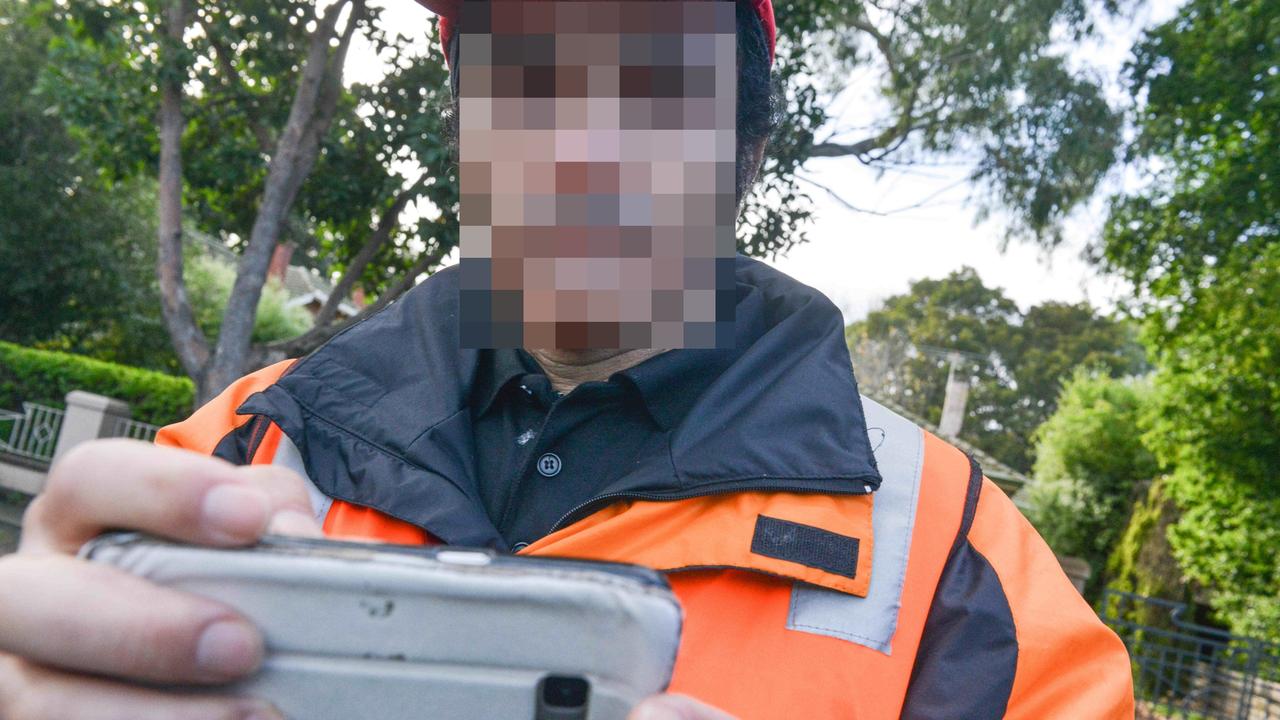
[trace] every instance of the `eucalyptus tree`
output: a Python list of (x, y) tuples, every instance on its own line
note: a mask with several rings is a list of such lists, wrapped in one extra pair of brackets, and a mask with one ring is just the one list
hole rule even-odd
[[(1083, 0), (786, 0), (775, 3), (779, 41), (777, 69), (784, 90), (782, 124), (767, 162), (763, 192), (752, 199), (786, 208), (768, 229), (785, 232), (758, 232), (750, 238), (749, 249), (760, 254), (778, 253), (805, 238), (799, 231), (809, 214), (808, 196), (794, 171), (811, 158), (850, 158), (879, 173), (923, 163), (942, 162), (964, 166), (980, 218), (997, 211), (1007, 219), (1005, 241), (1022, 240), (1054, 248), (1061, 240), (1062, 222), (1072, 210), (1091, 197), (1117, 158), (1122, 116), (1105, 100), (1101, 77), (1079, 57), (1080, 42), (1094, 35), (1097, 20), (1129, 9), (1117, 0), (1096, 3)], [(833, 100), (847, 93), (860, 111), (845, 117), (831, 113)], [(836, 195), (856, 210), (856, 200)]]

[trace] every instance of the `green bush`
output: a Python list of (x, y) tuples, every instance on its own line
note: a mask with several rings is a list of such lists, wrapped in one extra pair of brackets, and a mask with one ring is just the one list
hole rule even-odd
[(1056, 553), (1084, 558), (1093, 570), (1087, 594), (1092, 596), (1105, 580), (1104, 569), (1133, 506), (1139, 484), (1154, 478), (1158, 470), (1154, 458), (1142, 442), (1141, 416), (1151, 401), (1150, 384), (1144, 380), (1111, 378), (1080, 367), (1062, 388), (1055, 413), (1036, 431), (1036, 458), (1033, 483), (1028, 489), (1029, 517)]
[[(198, 325), (208, 338), (218, 338), (224, 310), (236, 279), (236, 266), (231, 262), (202, 253), (191, 254), (186, 266), (186, 279), (188, 294)], [(261, 343), (292, 338), (306, 332), (312, 325), (311, 315), (304, 307), (288, 305), (289, 295), (277, 279), (270, 277), (263, 287), (255, 318), (252, 342)]]
[(65, 408), (65, 395), (72, 390), (82, 390), (122, 400), (129, 403), (134, 419), (158, 425), (166, 424), (185, 418), (192, 410), (194, 387), (189, 379), (96, 360), (72, 354), (28, 348), (0, 341), (0, 408), (18, 410), (24, 401)]

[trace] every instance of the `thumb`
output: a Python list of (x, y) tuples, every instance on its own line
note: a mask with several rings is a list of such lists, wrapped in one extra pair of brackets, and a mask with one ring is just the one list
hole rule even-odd
[(664, 694), (649, 697), (633, 709), (627, 720), (735, 720), (731, 715), (693, 699), (685, 695), (671, 694)]

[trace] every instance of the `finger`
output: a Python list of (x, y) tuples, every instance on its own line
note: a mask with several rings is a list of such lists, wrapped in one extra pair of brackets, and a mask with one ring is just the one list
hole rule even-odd
[(239, 471), (252, 484), (265, 490), (270, 498), (273, 511), (266, 533), (318, 537), (322, 535), (321, 525), (314, 515), (310, 496), (306, 488), (307, 481), (295, 472), (286, 468), (268, 465), (239, 467)]
[[(191, 452), (127, 440), (101, 440), (76, 447), (51, 468), (44, 492), (28, 507), (20, 551), (73, 553), (85, 542), (108, 528), (138, 530), (182, 541), (226, 547), (251, 543), (261, 536), (275, 510), (276, 498), (284, 498), (288, 508), (309, 509), (300, 477), (286, 469), (270, 466), (239, 468), (221, 460)], [(283, 492), (281, 488), (296, 483), (298, 491)]]
[(285, 720), (268, 704), (260, 700), (204, 695), (179, 695), (121, 684), (102, 679), (68, 674), (34, 665), (12, 657), (0, 656), (0, 717), (16, 720)]
[(734, 720), (733, 716), (684, 695), (672, 694), (650, 696), (633, 709), (627, 720)]
[(250, 674), (260, 666), (264, 652), (261, 633), (229, 608), (210, 600), (157, 586), (126, 572), (65, 556), (13, 554), (0, 561), (0, 649), (36, 662), (78, 671), (146, 681), (194, 683), (224, 682)]

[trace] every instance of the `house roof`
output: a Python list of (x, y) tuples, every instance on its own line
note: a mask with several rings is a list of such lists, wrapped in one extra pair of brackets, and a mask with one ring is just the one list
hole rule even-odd
[[(283, 286), (289, 299), (286, 304), (292, 306), (305, 306), (313, 302), (323, 306), (333, 291), (333, 285), (323, 278), (318, 271), (297, 265), (289, 265), (283, 280)], [(190, 232), (190, 241), (198, 243), (200, 248), (234, 267), (240, 257), (223, 243), (212, 237), (199, 232)], [(359, 308), (345, 300), (339, 304), (338, 311), (339, 316), (348, 318), (356, 316), (359, 312)]]
[[(333, 290), (332, 286), (314, 270), (290, 264), (286, 272), (283, 284), (290, 299), (287, 303), (292, 306), (299, 305), (306, 305), (312, 302), (316, 302), (322, 305), (326, 302)], [(360, 311), (352, 304), (343, 300), (339, 305), (338, 310), (340, 315), (347, 317), (354, 317)]]

